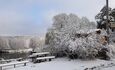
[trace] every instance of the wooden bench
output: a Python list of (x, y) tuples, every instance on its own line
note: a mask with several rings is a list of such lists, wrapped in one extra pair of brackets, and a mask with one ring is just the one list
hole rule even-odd
[(49, 56), (45, 57), (43, 57), (35, 58), (37, 59), (33, 62), (36, 63), (38, 62), (39, 64), (40, 62), (48, 60), (50, 61), (52, 61), (50, 60), (55, 58), (55, 56)]
[(24, 61), (24, 59), (22, 58), (18, 58), (15, 60), (20, 61)]
[(31, 58), (32, 58), (40, 56), (45, 56), (51, 53), (47, 52), (43, 52), (41, 53), (34, 53), (28, 57)]
[(14, 69), (16, 66), (16, 65), (20, 64), (24, 64), (25, 67), (28, 62), (29, 64), (29, 61), (20, 61), (22, 62), (17, 62), (4, 64), (0, 64), (0, 70), (3, 70), (3, 67), (14, 65)]
[(0, 63), (7, 63), (11, 62), (11, 60), (1, 60)]

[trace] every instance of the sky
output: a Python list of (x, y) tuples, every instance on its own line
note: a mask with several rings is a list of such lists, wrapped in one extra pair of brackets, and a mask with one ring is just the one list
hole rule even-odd
[[(7, 36), (16, 35), (35, 35), (44, 36), (47, 31), (48, 28), (50, 28), (53, 22), (52, 21), (53, 16), (58, 14), (61, 13), (65, 13), (70, 14), (68, 13), (73, 13), (79, 16), (79, 17), (83, 17), (83, 16), (87, 17), (90, 21), (95, 21), (94, 16), (95, 18), (95, 16), (105, 4), (105, 0), (0, 0), (0, 35), (9, 35)], [(109, 0), (110, 5), (109, 5), (110, 7), (115, 8), (115, 0)]]

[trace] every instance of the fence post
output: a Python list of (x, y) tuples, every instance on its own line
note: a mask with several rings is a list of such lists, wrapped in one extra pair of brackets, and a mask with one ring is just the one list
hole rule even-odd
[(26, 66), (26, 63), (24, 63), (24, 66)]
[(2, 66), (1, 65), (0, 70), (2, 70)]
[(16, 67), (15, 63), (14, 65), (14, 69)]

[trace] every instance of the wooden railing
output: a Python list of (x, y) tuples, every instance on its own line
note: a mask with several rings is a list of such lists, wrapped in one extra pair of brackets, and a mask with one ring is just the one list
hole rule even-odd
[(0, 64), (0, 70), (3, 70), (3, 67), (9, 66), (13, 65), (15, 69), (16, 65), (20, 64), (24, 64), (25, 67), (28, 62), (29, 64), (29, 61), (20, 61), (22, 62), (17, 62), (4, 64)]

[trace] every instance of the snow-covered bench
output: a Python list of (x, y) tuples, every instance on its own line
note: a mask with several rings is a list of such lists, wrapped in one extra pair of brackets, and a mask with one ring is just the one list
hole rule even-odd
[(36, 62), (40, 63), (42, 61), (46, 61), (47, 60), (52, 61), (50, 60), (55, 58), (55, 56), (46, 56), (48, 57), (43, 57), (35, 58), (37, 59), (33, 62), (37, 63)]
[(40, 56), (45, 56), (51, 53), (48, 52), (44, 52), (40, 53), (34, 53), (28, 57), (32, 58)]
[(11, 62), (11, 60), (0, 60), (0, 63), (6, 63)]
[(25, 59), (21, 58), (18, 58), (15, 60), (19, 61), (23, 61)]
[(24, 64), (25, 67), (28, 62), (29, 64), (29, 61), (22, 61), (20, 62), (16, 62), (4, 64), (0, 64), (0, 70), (3, 70), (3, 67), (14, 65), (14, 69), (16, 66), (16, 65), (20, 64)]

